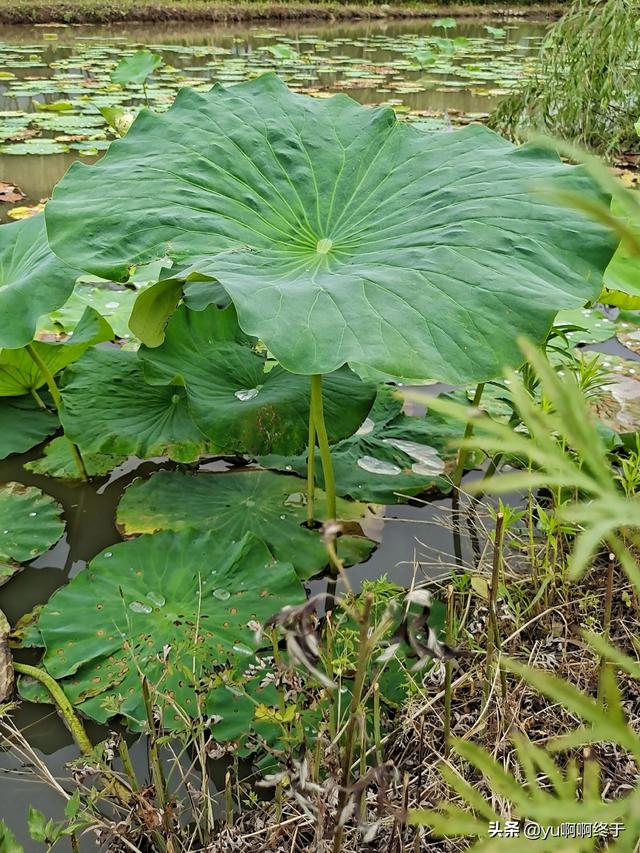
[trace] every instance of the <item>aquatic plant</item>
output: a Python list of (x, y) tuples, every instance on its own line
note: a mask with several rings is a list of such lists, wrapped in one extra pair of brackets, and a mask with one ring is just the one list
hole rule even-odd
[(640, 17), (640, 4), (635, 0), (574, 0), (572, 6), (559, 22), (552, 26), (541, 47), (539, 68), (536, 73), (502, 101), (490, 119), (490, 126), (514, 139), (520, 139), (531, 129), (551, 133), (566, 140), (581, 144), (608, 157), (633, 149), (637, 141), (635, 125), (640, 97), (640, 40), (634, 23)]
[[(162, 329), (181, 297), (180, 278), (210, 277), (210, 303), (231, 297), (242, 331), (261, 340), (286, 371), (311, 375), (308, 465), (311, 484), (316, 438), (322, 462), (330, 518), (334, 516), (335, 487), (322, 402), (321, 377), (346, 364), (366, 377), (387, 376), (460, 382), (482, 382), (520, 359), (515, 341), (522, 333), (542, 342), (557, 311), (595, 298), (614, 245), (605, 230), (576, 213), (557, 217), (557, 208), (530, 188), (546, 182), (597, 197), (590, 180), (581, 170), (565, 166), (552, 153), (530, 147), (516, 149), (479, 125), (455, 133), (427, 135), (397, 120), (391, 109), (368, 109), (341, 95), (322, 101), (291, 93), (275, 75), (265, 76), (230, 88), (216, 86), (206, 95), (183, 89), (166, 115), (142, 112), (127, 134), (94, 168), (75, 163), (55, 190), (46, 212), (48, 235), (53, 251), (86, 271), (117, 281), (127, 280), (132, 266), (166, 257), (175, 264), (169, 278), (142, 294), (134, 327), (144, 342), (156, 347), (163, 339)], [(201, 305), (206, 304), (206, 286), (201, 281)], [(133, 180), (137, 193), (127, 194)]]

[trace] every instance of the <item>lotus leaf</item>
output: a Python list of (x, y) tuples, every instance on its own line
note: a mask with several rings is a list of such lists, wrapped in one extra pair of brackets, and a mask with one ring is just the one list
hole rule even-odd
[(136, 291), (129, 289), (114, 289), (96, 286), (95, 284), (80, 282), (67, 302), (49, 315), (49, 328), (57, 328), (67, 332), (75, 330), (82, 315), (88, 306), (93, 308), (97, 311), (108, 321), (117, 337), (122, 338), (131, 337), (128, 323), (136, 296)]
[[(192, 311), (182, 305), (167, 325), (165, 342), (158, 348), (142, 347), (139, 353), (145, 364), (145, 379), (151, 383), (171, 383), (185, 386), (191, 413), (198, 427), (224, 452), (271, 453), (299, 453), (308, 443), (308, 423), (310, 400), (310, 383), (308, 378), (287, 372), (250, 348), (249, 342), (238, 326), (234, 306), (221, 310), (212, 305), (201, 311)], [(353, 434), (371, 408), (375, 394), (375, 386), (362, 382), (347, 366), (325, 377), (323, 385), (324, 411), (331, 442)]]
[[(307, 579), (320, 571), (327, 565), (327, 553), (318, 532), (304, 527), (305, 517), (304, 481), (298, 478), (265, 471), (248, 470), (226, 474), (199, 473), (195, 475), (171, 471), (159, 471), (147, 480), (138, 480), (126, 489), (118, 507), (117, 522), (125, 535), (163, 530), (180, 530), (190, 527), (215, 529), (220, 540), (236, 542), (247, 532), (255, 534), (266, 543), (276, 558), (293, 563), (300, 577)], [(363, 558), (373, 547), (373, 543), (362, 537), (343, 536), (339, 541), (339, 552), (349, 562)], [(347, 521), (357, 520), (365, 514), (365, 504), (339, 501), (337, 506), (338, 518)], [(320, 513), (324, 510), (324, 494), (319, 492), (316, 499)]]
[(111, 81), (122, 85), (137, 84), (143, 84), (148, 76), (162, 63), (162, 57), (158, 54), (152, 52), (148, 50), (140, 50), (129, 56), (125, 56), (118, 64), (111, 75)]
[[(80, 476), (76, 458), (72, 455), (70, 442), (63, 435), (54, 439), (45, 447), (43, 456), (24, 465), (24, 469), (36, 474), (69, 480), (77, 480)], [(113, 469), (126, 460), (126, 454), (115, 456), (110, 454), (90, 453), (80, 447), (82, 458), (87, 474), (91, 477), (100, 477), (108, 475)]]
[(70, 268), (52, 253), (47, 242), (42, 213), (25, 220), (0, 226), (0, 347), (13, 348), (23, 347), (33, 339), (38, 318), (42, 315), (61, 306), (72, 292), (78, 272)]
[(105, 454), (117, 457), (131, 455), (147, 458), (165, 456), (180, 462), (191, 462), (211, 450), (210, 444), (190, 417), (185, 390), (174, 386), (152, 386), (145, 383), (142, 363), (133, 352), (93, 349), (66, 371), (64, 384), (61, 389), (62, 399), (60, 418), (67, 437), (91, 454)]
[[(113, 338), (113, 331), (107, 321), (92, 308), (86, 308), (72, 336), (62, 341), (35, 341), (32, 346), (53, 376), (83, 355), (90, 346)], [(36, 390), (44, 385), (46, 380), (41, 370), (26, 349), (0, 349), (0, 396), (17, 396)]]
[[(166, 532), (116, 544), (93, 559), (87, 568), (52, 596), (36, 618), (45, 653), (41, 664), (59, 682), (71, 700), (86, 714), (102, 722), (117, 714), (124, 716), (131, 727), (139, 729), (145, 717), (141, 688), (142, 673), (157, 692), (153, 702), (164, 710), (164, 725), (175, 729), (184, 725), (184, 716), (197, 714), (197, 688), (215, 678), (216, 668), (244, 661), (250, 663), (256, 649), (253, 622), (261, 623), (286, 604), (297, 604), (305, 600), (305, 591), (290, 564), (275, 561), (265, 544), (249, 533), (232, 546), (213, 531), (184, 530), (178, 533)], [(36, 698), (39, 692), (24, 679), (20, 688), (24, 696)]]
[(45, 552), (60, 539), (64, 531), (64, 524), (61, 518), (62, 508), (53, 498), (34, 487), (28, 487), (15, 482), (0, 485), (0, 564), (15, 562), (26, 562)]
[(293, 93), (273, 74), (225, 89), (218, 84), (206, 94), (182, 88), (170, 110), (161, 115), (143, 110), (124, 139), (114, 142), (106, 156), (93, 167), (74, 164), (55, 190), (45, 212), (52, 249), (68, 262), (112, 280), (125, 280), (130, 265), (169, 255), (174, 258), (203, 257), (201, 271), (215, 277), (231, 295), (244, 331), (261, 339), (285, 369), (300, 373), (330, 373), (344, 364), (370, 364), (386, 374), (418, 379), (435, 378), (454, 383), (487, 380), (521, 359), (516, 339), (523, 334), (541, 342), (558, 310), (578, 306), (599, 295), (602, 273), (615, 247), (606, 229), (577, 212), (558, 209), (534, 187), (549, 183), (593, 197), (598, 191), (581, 168), (563, 165), (555, 154), (529, 145), (519, 149), (477, 124), (451, 133), (427, 134), (397, 120), (391, 108), (367, 108), (342, 95), (320, 100)]
[(48, 410), (41, 408), (31, 396), (17, 397), (0, 399), (0, 460), (14, 453), (23, 453), (39, 443), (55, 432), (59, 425), (57, 416)]
[[(451, 441), (463, 437), (459, 425), (448, 421), (434, 413), (425, 418), (404, 415), (402, 399), (391, 388), (382, 386), (368, 416), (354, 435), (335, 445), (331, 451), (338, 495), (378, 503), (398, 503), (407, 497), (433, 489), (448, 491), (449, 483), (445, 476), (457, 451), (449, 445)], [(266, 467), (290, 470), (303, 474), (306, 470), (306, 454), (292, 458), (269, 456), (260, 457), (259, 461)], [(320, 461), (316, 458), (316, 480), (323, 486), (323, 476)]]

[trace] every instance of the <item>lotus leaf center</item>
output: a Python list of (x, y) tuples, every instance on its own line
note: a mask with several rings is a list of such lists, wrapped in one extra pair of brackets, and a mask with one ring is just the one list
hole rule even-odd
[(324, 238), (317, 242), (316, 250), (318, 254), (326, 255), (330, 250), (334, 242), (330, 239)]

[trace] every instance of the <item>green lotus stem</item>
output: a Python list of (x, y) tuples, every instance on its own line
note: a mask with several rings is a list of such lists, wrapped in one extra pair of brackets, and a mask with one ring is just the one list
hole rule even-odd
[(80, 751), (84, 755), (93, 752), (93, 747), (79, 718), (76, 714), (71, 703), (54, 678), (42, 669), (24, 663), (14, 662), (14, 669), (17, 673), (31, 677), (40, 682), (48, 691), (60, 712)]
[(30, 392), (33, 398), (40, 409), (46, 410), (46, 406), (44, 402), (38, 393), (36, 389), (32, 388), (31, 387)]
[(327, 432), (324, 417), (322, 395), (322, 377), (319, 373), (311, 376), (311, 408), (323, 470), (324, 482), (327, 504), (327, 511), (329, 520), (335, 519), (337, 514), (336, 503), (336, 491), (334, 474)]
[[(452, 476), (452, 481), (455, 489), (459, 490), (464, 470), (465, 465), (468, 455), (468, 447), (461, 447), (458, 454), (456, 467)], [(484, 389), (486, 383), (479, 383), (476, 388), (472, 404), (474, 408), (478, 407), (480, 403)], [(472, 436), (474, 427), (473, 421), (470, 417), (466, 425), (464, 435), (464, 441), (468, 440)]]
[(313, 396), (310, 403), (309, 416), (308, 449), (307, 472), (307, 526), (312, 527), (314, 520), (315, 475), (315, 455), (316, 433), (313, 411)]
[[(53, 374), (32, 344), (31, 342), (25, 347), (28, 353), (42, 374), (47, 385), (57, 411), (59, 412), (62, 401), (61, 395)], [(87, 471), (79, 449), (69, 438), (68, 438), (72, 455), (77, 466), (82, 480), (86, 481), (89, 479)]]

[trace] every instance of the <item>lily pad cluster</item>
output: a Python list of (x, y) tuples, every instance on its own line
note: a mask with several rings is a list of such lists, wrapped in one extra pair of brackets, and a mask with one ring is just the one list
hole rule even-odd
[[(204, 43), (199, 32), (193, 44), (165, 40), (141, 50), (121, 37), (86, 38), (70, 30), (57, 30), (52, 38), (27, 44), (0, 43), (0, 79), (11, 106), (0, 118), (0, 142), (2, 153), (22, 156), (75, 152), (81, 156), (94, 156), (109, 146), (116, 116), (135, 113), (143, 102), (164, 110), (183, 86), (208, 87), (212, 82), (235, 83), (274, 69), (295, 90), (310, 93), (353, 91), (366, 103), (388, 102), (430, 128), (446, 126), (441, 115), (446, 107), (454, 120), (459, 112), (464, 120), (480, 116), (497, 96), (509, 90), (533, 68), (537, 37), (530, 34), (537, 26), (481, 27), (469, 32), (455, 23), (450, 27), (432, 26), (430, 22), (398, 28), (398, 32), (353, 29), (352, 36), (303, 30), (293, 35), (270, 28), (251, 28), (244, 38), (220, 37), (212, 44)], [(467, 104), (470, 96), (475, 104), (470, 116)]]

